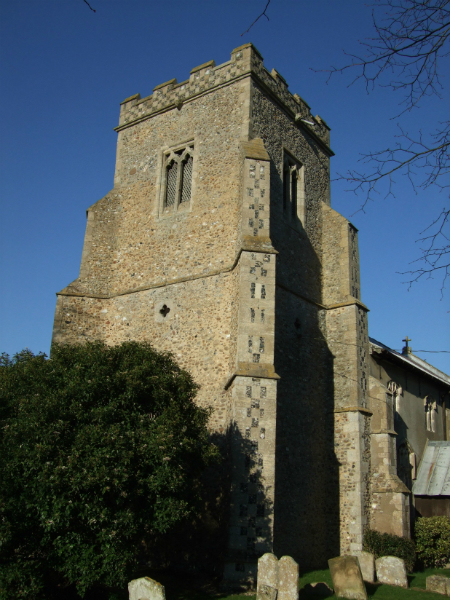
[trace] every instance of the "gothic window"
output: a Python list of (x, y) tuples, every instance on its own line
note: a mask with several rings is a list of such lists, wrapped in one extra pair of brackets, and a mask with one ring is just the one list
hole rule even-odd
[(305, 226), (305, 215), (306, 217), (305, 204), (304, 177), (304, 167), (285, 152), (283, 166), (283, 210), (286, 216), (292, 221), (300, 220), (303, 226)]
[(393, 399), (393, 403), (394, 413), (400, 412), (401, 400), (401, 396), (403, 395), (403, 391), (401, 386), (394, 381), (392, 379), (388, 384), (388, 390), (392, 393)]
[(435, 433), (436, 432), (437, 410), (437, 404), (431, 396), (426, 396), (424, 400), (425, 416), (425, 422), (427, 431)]
[(174, 212), (189, 205), (191, 199), (194, 156), (194, 152), (193, 145), (189, 145), (184, 148), (167, 152), (164, 156), (163, 169), (164, 167), (162, 193), (162, 212), (167, 213)]

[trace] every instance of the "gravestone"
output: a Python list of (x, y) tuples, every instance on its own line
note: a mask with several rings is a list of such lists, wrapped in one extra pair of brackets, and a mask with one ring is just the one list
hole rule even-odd
[(279, 564), (276, 556), (271, 553), (267, 553), (258, 559), (257, 590), (257, 600), (275, 600), (277, 596), (278, 586)]
[(277, 598), (278, 590), (272, 587), (262, 583), (258, 590), (257, 595), (257, 600), (277, 600)]
[(279, 560), (278, 567), (278, 600), (298, 600), (298, 592), (299, 566), (292, 557), (284, 556)]
[(354, 554), (358, 559), (362, 575), (364, 581), (372, 583), (375, 581), (375, 562), (374, 555), (368, 552), (361, 551)]
[(328, 560), (331, 575), (335, 594), (338, 598), (345, 598), (351, 600), (368, 600), (367, 594), (359, 565), (358, 559), (355, 556), (345, 555)]
[(437, 593), (448, 596), (450, 595), (450, 578), (440, 575), (433, 575), (426, 578), (426, 590), (428, 591)]
[(128, 584), (129, 600), (165, 600), (165, 588), (159, 583), (148, 577), (144, 577), (133, 580)]
[(376, 574), (378, 582), (401, 587), (408, 588), (408, 583), (406, 569), (404, 560), (391, 556), (387, 556), (376, 559)]
[(284, 556), (278, 561), (275, 555), (271, 553), (265, 553), (258, 561), (257, 590), (257, 600), (298, 600), (298, 592), (299, 570), (298, 564), (289, 556)]

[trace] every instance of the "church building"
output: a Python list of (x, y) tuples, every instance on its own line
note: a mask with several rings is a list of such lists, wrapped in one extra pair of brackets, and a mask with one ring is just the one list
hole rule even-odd
[(370, 352), (367, 321), (368, 308), (361, 301), (357, 229), (330, 206), (330, 128), (274, 69), (269, 73), (259, 52), (251, 43), (232, 50), (230, 61), (216, 66), (214, 60), (193, 68), (186, 82), (171, 80), (156, 86), (150, 96), (133, 95), (122, 102), (118, 127), (117, 156), (113, 189), (87, 210), (87, 225), (79, 277), (57, 294), (53, 342), (74, 343), (99, 339), (113, 345), (127, 340), (148, 341), (158, 350), (172, 352), (179, 365), (190, 372), (201, 388), (196, 399), (201, 406), (212, 407), (211, 434), (221, 440), (229, 458), (228, 488), (223, 495), (227, 502), (223, 572), (227, 581), (245, 581), (255, 576), (257, 558), (266, 552), (292, 556), (303, 568), (324, 566), (328, 558), (361, 550), (364, 530), (368, 527), (406, 536), (410, 535), (409, 490), (397, 475), (395, 433), (392, 421), (392, 390), (376, 381), (373, 392), (370, 388)]

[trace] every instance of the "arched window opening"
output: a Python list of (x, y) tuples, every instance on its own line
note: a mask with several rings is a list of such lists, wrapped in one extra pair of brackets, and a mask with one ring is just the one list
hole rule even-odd
[(163, 201), (162, 209), (164, 213), (177, 211), (180, 205), (186, 206), (190, 203), (192, 192), (193, 168), (194, 159), (192, 146), (189, 146), (175, 151), (171, 151), (166, 154), (164, 158)]
[(294, 159), (286, 153), (283, 164), (283, 210), (287, 217), (293, 222), (300, 221), (304, 228), (306, 225), (306, 209), (305, 200), (304, 177), (304, 168), (302, 164)]
[(174, 161), (170, 164), (169, 164), (166, 170), (166, 182), (167, 180), (166, 191), (165, 206), (166, 208), (173, 207), (176, 201), (177, 174), (178, 172), (178, 163)]
[(182, 164), (182, 171), (181, 178), (182, 176), (181, 190), (181, 194), (180, 203), (185, 203), (190, 201), (191, 197), (192, 180), (193, 162), (193, 157), (189, 155), (187, 159)]
[(435, 433), (436, 432), (437, 418), (437, 404), (431, 396), (426, 396), (424, 400), (425, 416), (425, 423), (427, 431)]

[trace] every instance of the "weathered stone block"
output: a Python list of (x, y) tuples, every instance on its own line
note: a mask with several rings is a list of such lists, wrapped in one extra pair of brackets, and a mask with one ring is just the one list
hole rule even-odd
[(354, 554), (358, 559), (362, 575), (364, 581), (372, 583), (375, 581), (375, 562), (374, 555), (365, 551), (361, 551)]
[(406, 569), (404, 560), (391, 556), (385, 556), (387, 557), (382, 557), (376, 560), (376, 570), (377, 580), (381, 583), (408, 588), (408, 583)]
[(359, 565), (358, 559), (354, 556), (347, 555), (334, 558), (328, 561), (335, 594), (339, 598), (345, 598), (351, 600), (368, 600), (367, 594)]
[(266, 600), (266, 596), (262, 596), (262, 588), (263, 586), (272, 588), (278, 591), (279, 565), (277, 557), (271, 553), (267, 553), (258, 559), (257, 589), (257, 600)]
[(159, 583), (148, 577), (143, 577), (132, 581), (128, 583), (129, 600), (165, 600), (165, 588)]
[(450, 578), (444, 576), (438, 575), (433, 575), (426, 578), (426, 590), (428, 591), (437, 593), (448, 596), (450, 595)]
[(295, 560), (288, 556), (284, 556), (279, 560), (278, 569), (279, 567), (278, 584), (278, 600), (298, 600), (298, 591), (299, 567)]
[(257, 595), (257, 600), (277, 600), (277, 596), (278, 592), (277, 589), (274, 588), (270, 586), (263, 584), (259, 587)]

